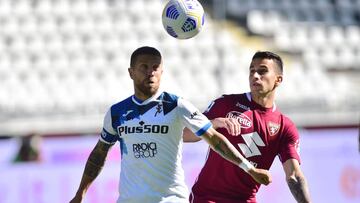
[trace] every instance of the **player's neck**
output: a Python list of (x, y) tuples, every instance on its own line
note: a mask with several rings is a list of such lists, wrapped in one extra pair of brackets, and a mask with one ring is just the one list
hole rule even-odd
[(261, 94), (253, 92), (251, 92), (251, 96), (252, 100), (256, 102), (258, 104), (262, 106), (262, 107), (269, 108), (273, 107), (274, 103), (275, 95), (275, 93), (273, 92), (266, 94)]
[(135, 97), (137, 101), (141, 101), (141, 102), (146, 100), (151, 97), (148, 96), (143, 94), (138, 94), (140, 93), (135, 92), (134, 97)]
[[(159, 90), (156, 90), (156, 92), (150, 93), (151, 92), (147, 93), (146, 93), (136, 88), (135, 87), (134, 96), (137, 100), (144, 101), (148, 100), (150, 98), (157, 96), (159, 94)], [(140, 103), (142, 103), (141, 101)]]
[(144, 101), (152, 97), (154, 94), (145, 93), (145, 92), (140, 90), (139, 88), (135, 87), (134, 95), (137, 100)]

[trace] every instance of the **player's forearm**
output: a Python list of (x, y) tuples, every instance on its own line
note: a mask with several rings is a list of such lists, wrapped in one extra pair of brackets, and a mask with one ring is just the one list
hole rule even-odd
[(90, 185), (100, 173), (105, 163), (106, 158), (110, 145), (107, 145), (99, 142), (95, 147), (89, 156), (88, 160), (87, 160), (83, 175), (81, 181), (81, 182), (76, 195), (80, 195), (83, 196), (86, 192)]
[(186, 128), (184, 128), (183, 133), (183, 142), (197, 142), (201, 140), (201, 138), (200, 137), (195, 135), (190, 129)]
[[(77, 195), (84, 195), (92, 182), (94, 181), (101, 171), (105, 162), (105, 158), (102, 162), (95, 163), (97, 162), (93, 162), (95, 161), (90, 159), (94, 157), (92, 157), (90, 156), (86, 164), (84, 171), (79, 188), (77, 192)], [(102, 160), (97, 160), (100, 161)]]
[(304, 176), (302, 175), (297, 175), (287, 179), (287, 183), (289, 187), (291, 192), (298, 203), (309, 203), (311, 202), (310, 197), (310, 195), (306, 180)]
[(216, 132), (215, 131), (214, 135), (208, 136), (203, 136), (203, 137), (209, 144), (211, 148), (224, 158), (233, 163), (237, 165), (239, 165), (244, 162), (247, 161), (238, 151), (224, 136)]

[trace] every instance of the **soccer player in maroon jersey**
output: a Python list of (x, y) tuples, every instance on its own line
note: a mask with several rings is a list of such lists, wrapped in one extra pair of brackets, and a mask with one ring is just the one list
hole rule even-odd
[[(283, 165), (287, 183), (293, 195), (297, 202), (311, 202), (306, 180), (300, 168), (300, 158), (298, 153), (299, 143), (299, 135), (296, 127), (290, 119), (282, 114), (277, 108), (274, 103), (276, 89), (281, 83), (283, 79), (283, 63), (281, 57), (271, 52), (265, 51), (263, 52), (256, 52), (252, 59), (250, 66), (249, 83), (251, 92), (240, 94), (224, 95), (213, 101), (204, 114), (212, 121), (214, 127), (228, 138), (231, 143), (257, 168), (269, 169), (273, 162), (274, 158), (278, 155)], [(256, 203), (256, 194), (260, 186), (246, 173), (220, 156), (210, 149), (208, 155), (207, 159), (192, 189), (190, 197), (190, 203)], [(200, 140), (186, 128), (183, 133), (185, 142), (191, 142)], [(237, 129), (240, 124), (241, 130), (240, 134)]]

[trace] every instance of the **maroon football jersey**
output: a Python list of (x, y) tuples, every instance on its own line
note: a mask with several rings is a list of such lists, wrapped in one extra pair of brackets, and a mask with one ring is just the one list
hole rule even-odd
[[(214, 101), (204, 113), (210, 120), (219, 117), (228, 117), (236, 118), (241, 124), (241, 135), (235, 136), (229, 135), (224, 127), (216, 129), (228, 138), (228, 140), (237, 148), (239, 152), (251, 162), (256, 168), (269, 169), (276, 155), (278, 155), (282, 163), (291, 158), (297, 159), (300, 164), (300, 158), (298, 153), (299, 139), (298, 131), (292, 121), (277, 110), (275, 105), (271, 108), (265, 108), (252, 101), (250, 93), (240, 94), (224, 95)], [(210, 148), (207, 159), (192, 189), (192, 193), (190, 196), (190, 202), (205, 203), (215, 202), (228, 203), (256, 203), (255, 196), (260, 186), (251, 176), (237, 166), (223, 158)]]

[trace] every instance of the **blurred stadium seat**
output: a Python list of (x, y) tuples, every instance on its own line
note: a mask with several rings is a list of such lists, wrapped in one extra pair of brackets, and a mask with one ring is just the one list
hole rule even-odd
[[(203, 31), (195, 39), (183, 40), (173, 39), (164, 32), (161, 22), (161, 13), (164, 1), (134, 0), (40, 0), (36, 1), (18, 0), (1, 0), (0, 5), (0, 87), (0, 134), (27, 134), (29, 130), (44, 133), (76, 133), (98, 132), (102, 122), (102, 117), (109, 105), (123, 99), (132, 93), (131, 81), (128, 77), (127, 69), (131, 52), (140, 45), (156, 46), (163, 51), (166, 75), (170, 79), (165, 88), (179, 92), (202, 109), (214, 98), (223, 93), (234, 93), (247, 90), (247, 70), (252, 54), (259, 49), (270, 49), (284, 55), (286, 67), (285, 85), (280, 90), (278, 105), (287, 113), (294, 116), (294, 120), (301, 126), (321, 126), (329, 124), (354, 125), (358, 124), (358, 116), (352, 114), (360, 111), (359, 77), (360, 67), (360, 0), (318, 0), (314, 1), (274, 0), (259, 1), (249, 0), (233, 0), (223, 1), (228, 19), (239, 22), (238, 26), (230, 29), (222, 23), (221, 19), (211, 19), (212, 1), (204, 2), (208, 13)], [(316, 111), (318, 116), (313, 119), (298, 115), (306, 109)], [(248, 31), (248, 35), (239, 37), (235, 34), (236, 30)], [(254, 46), (248, 42), (259, 38), (264, 41)], [(346, 115), (344, 120), (337, 120), (337, 114)], [(324, 118), (335, 119), (328, 123)]]

